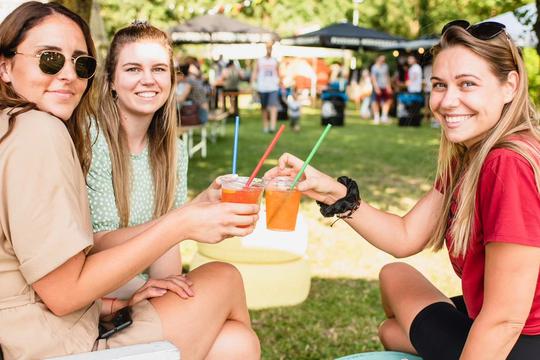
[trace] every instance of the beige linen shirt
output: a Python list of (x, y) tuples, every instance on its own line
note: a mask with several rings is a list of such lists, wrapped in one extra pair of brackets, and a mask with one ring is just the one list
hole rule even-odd
[[(0, 342), (5, 359), (33, 359), (92, 350), (98, 334), (99, 301), (63, 317), (55, 316), (36, 295), (30, 285), (57, 268), (79, 252), (89, 250), (93, 243), (87, 196), (84, 179), (73, 143), (64, 123), (57, 118), (39, 111), (30, 111), (17, 116), (13, 130), (0, 145), (0, 285)], [(0, 138), (8, 129), (8, 110), (0, 111)]]

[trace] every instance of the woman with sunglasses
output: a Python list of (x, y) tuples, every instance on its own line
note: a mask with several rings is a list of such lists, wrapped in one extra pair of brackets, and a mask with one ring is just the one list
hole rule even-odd
[(166, 339), (181, 348), (183, 358), (218, 357), (232, 342), (231, 338), (245, 341), (246, 352), (257, 355), (258, 341), (249, 326), (249, 316), (244, 306), (233, 306), (245, 301), (240, 275), (226, 264), (214, 264), (194, 270), (190, 275), (195, 298), (208, 299), (211, 295), (221, 302), (181, 300), (179, 287), (171, 286), (164, 296), (135, 304), (132, 309), (132, 325), (106, 340), (97, 340), (99, 315), (110, 315), (116, 307), (103, 307), (100, 298), (133, 278), (179, 242), (186, 238), (215, 243), (229, 236), (242, 236), (252, 231), (257, 217), (252, 214), (258, 210), (256, 205), (198, 202), (170, 211), (152, 225), (131, 236), (127, 242), (89, 256), (93, 243), (84, 174), (88, 172), (90, 152), (89, 131), (85, 119), (93, 116), (90, 103), (95, 67), (95, 50), (88, 26), (78, 15), (55, 3), (27, 2), (15, 9), (0, 25), (0, 194), (0, 343), (5, 359), (35, 359)]
[[(439, 250), (446, 244), (452, 264), (462, 283), (463, 296), (450, 299), (444, 295), (418, 271), (405, 263), (395, 263), (384, 266), (380, 273), (381, 298), (387, 319), (379, 327), (380, 339), (386, 349), (420, 354), (424, 360), (469, 359), (538, 359), (540, 352), (540, 194), (540, 125), (528, 94), (527, 74), (519, 51), (506, 33), (502, 24), (489, 23), (470, 26), (464, 22), (452, 22), (443, 32), (440, 42), (433, 49), (434, 57), (430, 106), (442, 127), (437, 176), (433, 188), (403, 217), (380, 211), (361, 201), (356, 183), (345, 176), (336, 180), (309, 166), (297, 188), (318, 201), (323, 215), (341, 217), (364, 238), (378, 248), (398, 258), (410, 256), (428, 248)], [(270, 170), (266, 178), (279, 174), (295, 175), (304, 163), (288, 153), (280, 158), (278, 167)]]
[[(187, 149), (177, 135), (177, 118), (174, 86), (175, 76), (172, 47), (166, 33), (147, 23), (138, 21), (120, 30), (113, 37), (99, 82), (100, 92), (96, 117), (99, 131), (93, 126), (92, 163), (86, 179), (94, 233), (94, 246), (91, 252), (98, 252), (122, 243), (153, 225), (159, 217), (184, 204), (187, 197)], [(224, 321), (212, 315), (212, 309), (218, 309), (222, 300), (204, 293), (200, 294), (193, 290), (191, 275), (183, 276), (179, 246), (174, 246), (143, 273), (109, 295), (104, 301), (104, 306), (114, 301), (114, 310), (148, 299), (163, 296), (167, 289), (173, 289), (183, 299), (206, 309), (206, 317), (190, 310), (182, 322), (174, 330), (186, 334), (189, 324), (197, 317), (201, 324)], [(234, 337), (238, 339), (247, 336), (246, 343), (256, 343), (248, 321), (223, 332), (220, 341), (225, 344)], [(220, 188), (217, 179), (208, 189), (191, 202), (219, 201)], [(230, 306), (238, 313), (248, 314), (244, 297), (230, 298)], [(224, 357), (233, 357), (237, 348), (250, 358), (248, 348), (234, 346), (220, 355)], [(236, 271), (232, 268), (208, 267), (204, 270), (209, 278), (214, 278), (212, 271)], [(217, 292), (231, 285), (224, 282), (212, 284)], [(200, 333), (196, 336), (215, 338), (215, 334)], [(238, 288), (238, 292), (242, 294), (244, 289)], [(227, 349), (222, 346), (219, 352)]]

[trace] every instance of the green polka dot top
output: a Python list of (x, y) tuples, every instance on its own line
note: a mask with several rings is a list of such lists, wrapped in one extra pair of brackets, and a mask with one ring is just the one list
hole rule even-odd
[[(87, 187), (92, 219), (93, 231), (95, 232), (115, 230), (120, 228), (120, 220), (115, 200), (112, 177), (112, 166), (107, 141), (101, 131), (92, 146), (92, 160), (87, 179)], [(148, 145), (139, 155), (131, 155), (132, 171), (132, 191), (130, 201), (130, 214), (128, 226), (133, 226), (148, 222), (153, 219), (154, 205), (154, 187), (149, 155)], [(178, 207), (187, 201), (187, 174), (188, 164), (187, 149), (184, 143), (178, 138), (177, 145), (177, 175), (179, 180), (177, 184), (174, 208)], [(92, 139), (96, 139), (96, 129), (91, 128)]]

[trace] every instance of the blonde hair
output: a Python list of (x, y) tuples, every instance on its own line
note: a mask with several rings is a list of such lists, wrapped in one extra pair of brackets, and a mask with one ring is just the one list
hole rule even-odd
[[(44, 21), (49, 16), (57, 14), (64, 16), (75, 22), (82, 32), (85, 39), (87, 50), (90, 56), (96, 57), (96, 52), (89, 28), (85, 21), (77, 14), (57, 3), (43, 3), (35, 1), (30, 1), (19, 6), (0, 23), (0, 55), (9, 58), (15, 55), (14, 51), (20, 43), (24, 41), (27, 32)], [(89, 169), (91, 160), (91, 145), (89, 139), (89, 124), (87, 119), (94, 115), (93, 100), (94, 79), (90, 77), (87, 81), (87, 86), (79, 103), (66, 123), (67, 128), (74, 143), (83, 173), (86, 175)], [(16, 116), (33, 109), (37, 109), (36, 104), (28, 101), (14, 91), (13, 86), (0, 80), (0, 111), (9, 108), (15, 109), (9, 112), (8, 130), (0, 139), (0, 143), (9, 136), (16, 122)]]
[(482, 166), (489, 152), (496, 148), (507, 148), (523, 156), (533, 168), (537, 189), (540, 193), (540, 175), (538, 142), (540, 142), (540, 133), (539, 122), (532, 103), (529, 99), (527, 73), (519, 50), (504, 31), (491, 40), (479, 40), (462, 28), (453, 26), (444, 33), (439, 44), (432, 49), (435, 58), (442, 50), (457, 46), (463, 46), (482, 58), (487, 62), (492, 73), (504, 84), (507, 80), (510, 72), (515, 71), (519, 76), (519, 81), (515, 95), (512, 101), (504, 105), (500, 118), (494, 127), (489, 130), (483, 139), (468, 149), (464, 145), (448, 141), (442, 132), (438, 161), (437, 177), (441, 185), (444, 196), (442, 214), (438, 221), (435, 232), (427, 245), (437, 250), (441, 249), (444, 243), (453, 195), (457, 192), (457, 210), (449, 230), (453, 240), (450, 251), (453, 256), (465, 256), (475, 223), (475, 210), (477, 187)]
[(124, 46), (130, 43), (148, 40), (158, 42), (168, 50), (170, 62), (169, 67), (171, 75), (171, 89), (166, 103), (159, 109), (154, 114), (147, 133), (149, 142), (150, 163), (152, 172), (154, 188), (154, 218), (163, 215), (173, 207), (177, 182), (176, 167), (176, 143), (177, 139), (176, 132), (177, 119), (175, 94), (173, 88), (176, 81), (173, 60), (173, 52), (167, 34), (155, 27), (143, 22), (137, 22), (120, 30), (114, 35), (106, 60), (105, 67), (100, 76), (100, 83), (101, 91), (97, 117), (98, 123), (103, 132), (109, 147), (112, 169), (113, 188), (121, 226), (128, 226), (130, 214), (131, 178), (131, 163), (126, 134), (121, 124), (120, 116), (111, 85), (113, 80), (119, 55)]

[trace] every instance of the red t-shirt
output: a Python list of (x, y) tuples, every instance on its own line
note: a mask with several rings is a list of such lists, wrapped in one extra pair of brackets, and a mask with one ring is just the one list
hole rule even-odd
[[(476, 213), (476, 219), (469, 247), (464, 258), (450, 255), (450, 259), (454, 269), (462, 281), (462, 290), (470, 319), (476, 319), (483, 305), (484, 288), (485, 246), (490, 242), (501, 242), (519, 244), (529, 246), (540, 247), (540, 196), (537, 190), (533, 170), (529, 163), (520, 155), (508, 149), (494, 149), (488, 155), (483, 165), (479, 180), (475, 209)], [(540, 335), (540, 281), (537, 281), (532, 307), (522, 333), (528, 335)], [(451, 222), (457, 208), (457, 202), (453, 199), (450, 215)], [(450, 233), (446, 233), (446, 245), (449, 250), (452, 241)]]

